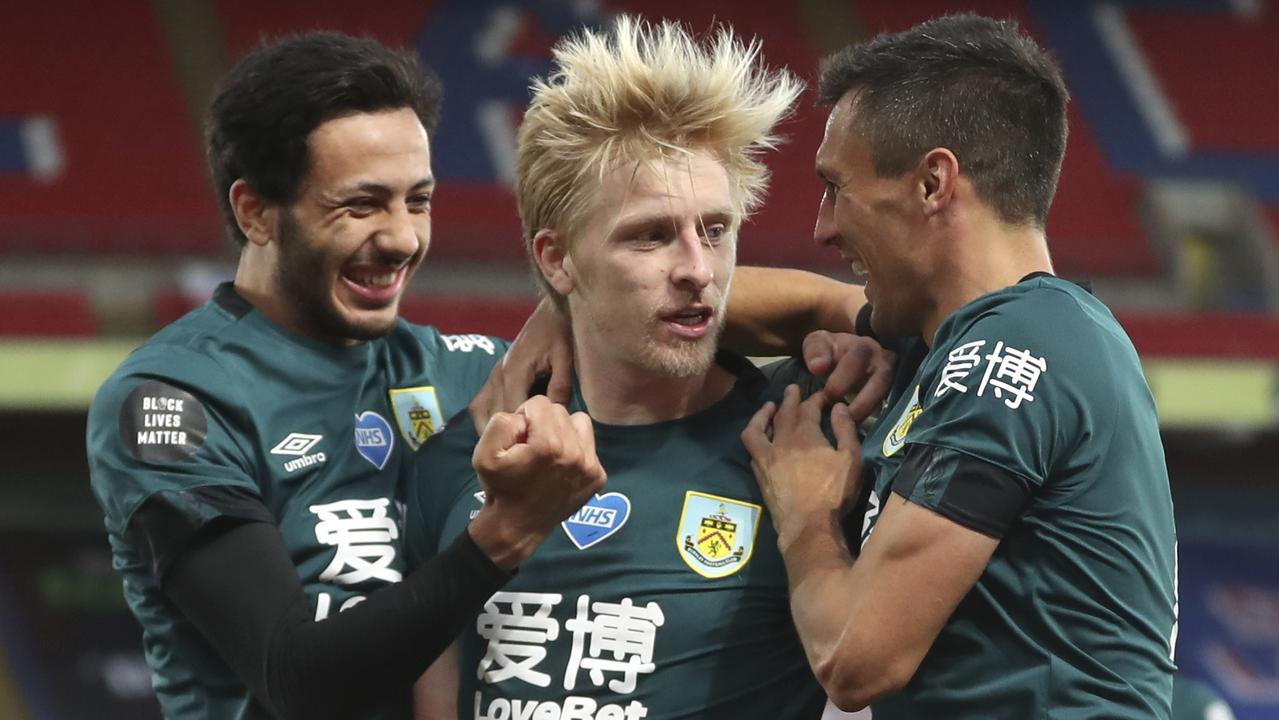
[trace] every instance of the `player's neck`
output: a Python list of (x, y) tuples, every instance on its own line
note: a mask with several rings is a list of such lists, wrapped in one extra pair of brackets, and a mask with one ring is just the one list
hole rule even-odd
[(342, 346), (352, 346), (361, 344), (361, 340), (327, 335), (317, 332), (314, 326), (306, 323), (306, 315), (298, 310), (281, 289), (274, 257), (270, 256), (268, 250), (250, 244), (242, 252), (234, 281), (235, 290), (259, 312), (276, 325), (294, 335), (305, 339)]
[(935, 310), (926, 320), (922, 336), (930, 344), (940, 324), (951, 314), (982, 296), (1010, 287), (1033, 272), (1054, 272), (1043, 229), (1025, 225), (1011, 225), (988, 218), (981, 218), (952, 242), (946, 244), (947, 252), (941, 260), (932, 286)]
[(703, 410), (723, 398), (732, 388), (736, 380), (734, 375), (714, 362), (708, 371), (691, 377), (675, 378), (602, 353), (594, 352), (578, 343), (575, 353), (575, 365), (582, 397), (593, 419), (609, 425), (643, 425), (683, 418)]
[(250, 244), (242, 250), (234, 281), (236, 291), (258, 311), (277, 325), (296, 334), (304, 335), (288, 305), (276, 287), (277, 280), (274, 271), (274, 258), (268, 258), (269, 250)]

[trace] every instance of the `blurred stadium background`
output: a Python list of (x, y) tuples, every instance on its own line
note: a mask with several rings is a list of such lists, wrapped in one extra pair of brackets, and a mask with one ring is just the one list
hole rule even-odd
[[(1161, 413), (1181, 536), (1181, 667), (1220, 690), (1242, 719), (1279, 718), (1279, 472), (1279, 161), (1279, 9), (1264, 0), (972, 0), (804, 0), (794, 3), (656, 0), (382, 0), (378, 2), (205, 0), (7, 2), (0, 16), (0, 552), (0, 719), (156, 718), (136, 627), (123, 604), (85, 472), (84, 411), (97, 385), (140, 339), (207, 298), (215, 282), (231, 276), (235, 255), (223, 237), (203, 166), (199, 122), (215, 81), (234, 59), (266, 37), (315, 28), (341, 28), (417, 49), (446, 83), (445, 114), (433, 147), (438, 190), (433, 247), (404, 307), (405, 316), (450, 330), (513, 335), (534, 298), (525, 270), (510, 183), (514, 136), (530, 75), (545, 73), (554, 37), (622, 10), (682, 19), (698, 30), (723, 20), (763, 39), (767, 60), (811, 79), (820, 56), (850, 41), (957, 9), (1019, 19), (1060, 57), (1074, 96), (1070, 147), (1048, 229), (1059, 274), (1090, 281), (1119, 316), (1141, 352)], [(812, 108), (810, 92), (783, 151), (768, 158), (776, 173), (768, 204), (742, 233), (741, 261), (843, 272), (809, 241), (820, 188), (810, 168), (825, 114)]]

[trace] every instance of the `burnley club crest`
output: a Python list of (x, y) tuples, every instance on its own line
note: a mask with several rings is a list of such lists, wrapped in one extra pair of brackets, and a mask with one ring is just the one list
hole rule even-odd
[(389, 396), (401, 434), (412, 449), (416, 451), (431, 435), (443, 429), (444, 423), (437, 394), (433, 386), (393, 389), (389, 391)]
[(708, 578), (721, 578), (737, 572), (749, 562), (757, 532), (762, 506), (737, 500), (687, 490), (676, 539), (677, 547), (682, 558), (691, 569)]

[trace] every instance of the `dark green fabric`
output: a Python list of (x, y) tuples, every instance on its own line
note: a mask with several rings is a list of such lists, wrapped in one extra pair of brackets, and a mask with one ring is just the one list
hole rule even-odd
[[(241, 503), (218, 503), (216, 497), (257, 496), (280, 528), (317, 619), (331, 615), (403, 574), (401, 505), (395, 495), (401, 476), (416, 454), (397, 420), (391, 390), (433, 386), (438, 406), (430, 414), (448, 418), (468, 403), (506, 347), (506, 342), (484, 338), (443, 336), (433, 328), (400, 322), (388, 336), (350, 348), (308, 341), (284, 331), (258, 312), (244, 311), (243, 301), (224, 285), (219, 298), (170, 325), (129, 356), (100, 389), (90, 409), (87, 437), (92, 488), (103, 508), (116, 569), (123, 575), (126, 600), (142, 625), (145, 656), (166, 718), (266, 718), (263, 710), (195, 628), (176, 612), (163, 593), (151, 565), (157, 550), (141, 545), (130, 521), (143, 502), (166, 502), (186, 517), (185, 535), (223, 517), (246, 517)], [(356, 448), (357, 416), (363, 416), (364, 435), (372, 462)], [(400, 709), (391, 717), (407, 718), (407, 687), (404, 698), (387, 699)], [(200, 424), (202, 437), (176, 435)], [(236, 488), (240, 493), (199, 492), (199, 489)], [(154, 537), (156, 545), (172, 544), (172, 538)]]
[(1012, 522), (983, 575), (949, 619), (912, 680), (899, 694), (874, 705), (875, 718), (1169, 718), (1173, 667), (1169, 647), (1175, 624), (1175, 533), (1169, 487), (1154, 405), (1133, 346), (1106, 307), (1078, 286), (1052, 277), (1037, 277), (976, 300), (945, 319), (917, 368), (901, 367), (894, 402), (864, 444), (865, 478), (873, 486), (862, 528), (863, 547), (874, 542), (873, 527), (910, 446), (920, 444), (938, 448), (936, 464), (917, 478), (906, 499), (972, 527), (955, 507), (971, 512), (990, 512), (963, 502), (978, 489), (953, 486), (966, 475), (946, 473), (961, 456), (992, 465), (1030, 488), (1029, 506)]
[[(474, 628), (460, 636), (459, 709), (463, 718), (514, 717), (819, 718), (826, 698), (810, 671), (790, 618), (786, 579), (774, 532), (739, 436), (750, 418), (767, 399), (779, 399), (787, 382), (799, 382), (806, 393), (816, 384), (793, 360), (758, 370), (722, 353), (720, 363), (738, 374), (736, 388), (712, 407), (680, 420), (641, 426), (595, 425), (597, 450), (610, 478), (600, 498), (627, 497), (631, 513), (614, 533), (581, 549), (561, 526), (542, 544), (503, 591), (490, 600)], [(482, 502), (470, 459), (476, 434), (458, 419), (423, 449), (422, 475), (408, 492), (406, 543), (411, 563), (420, 562), (463, 530)], [(615, 654), (607, 642), (616, 635), (600, 625), (619, 615), (639, 615), (629, 623), (617, 621), (639, 638), (645, 629), (652, 633), (651, 658), (643, 654), (643, 641)], [(628, 676), (621, 667), (628, 659), (652, 664)], [(683, 550), (688, 542), (704, 554), (705, 562)], [(579, 395), (574, 397), (573, 409), (584, 409)], [(592, 661), (604, 661), (592, 678)], [(481, 635), (492, 635), (502, 642), (491, 644)], [(526, 618), (511, 620), (517, 608)]]

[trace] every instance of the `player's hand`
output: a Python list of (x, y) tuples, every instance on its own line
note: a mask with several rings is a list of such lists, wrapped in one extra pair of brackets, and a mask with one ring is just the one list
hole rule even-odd
[(836, 403), (831, 409), (831, 425), (838, 444), (833, 448), (820, 427), (824, 398), (818, 393), (801, 402), (798, 386), (791, 385), (786, 388), (781, 405), (766, 403), (753, 417), (742, 434), (742, 440), (751, 457), (752, 467), (778, 533), (779, 546), (784, 550), (804, 526), (815, 523), (838, 523), (842, 513), (856, 498), (861, 464), (861, 448), (856, 435), (856, 426), (844, 403)]
[(895, 354), (881, 347), (875, 340), (850, 334), (816, 331), (806, 336), (803, 345), (803, 355), (807, 369), (816, 376), (828, 375), (822, 394), (827, 404), (846, 400), (849, 413), (854, 422), (860, 423), (881, 407), (890, 392), (896, 359)]
[(597, 457), (591, 420), (585, 413), (569, 414), (565, 408), (541, 395), (528, 400), (513, 413), (497, 413), (490, 420), (475, 448), (472, 461), (485, 495), (484, 506), (471, 524), (470, 531), (477, 544), (501, 567), (511, 569), (527, 558), (538, 544), (564, 519), (577, 510), (605, 484), (606, 474)]
[(530, 390), (538, 376), (550, 374), (546, 394), (554, 403), (567, 404), (571, 391), (571, 375), (573, 364), (572, 339), (569, 322), (549, 298), (543, 298), (529, 318), (502, 359), (494, 368), (484, 386), (468, 406), (477, 431), (482, 434), (490, 419), (495, 413), (512, 411), (529, 398)]

